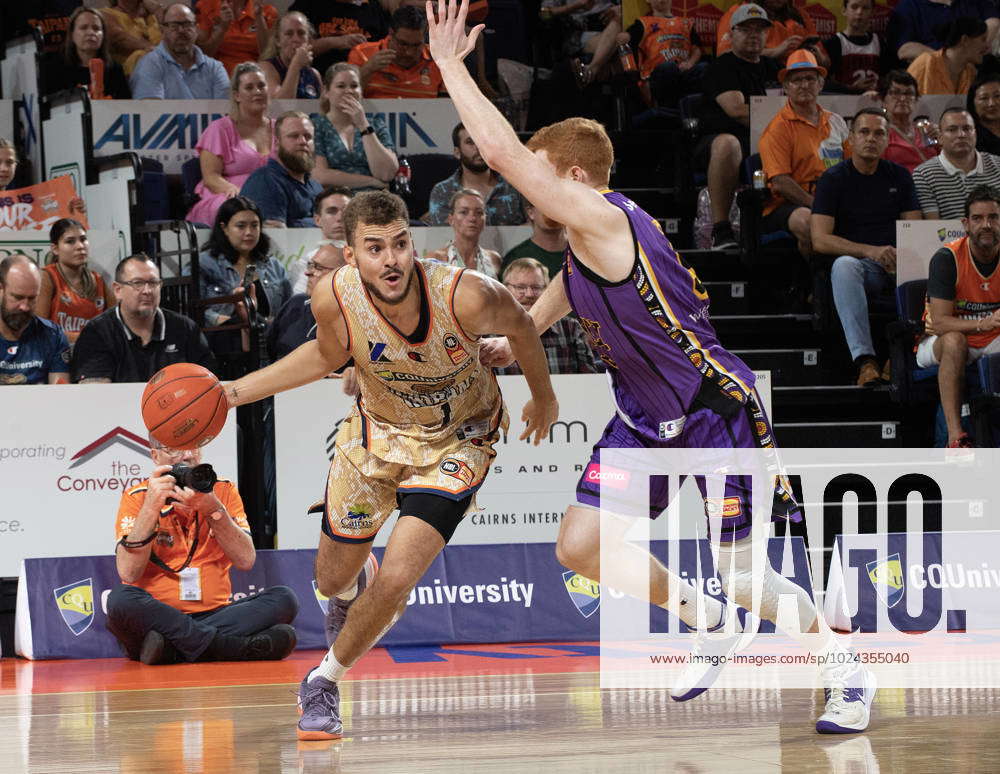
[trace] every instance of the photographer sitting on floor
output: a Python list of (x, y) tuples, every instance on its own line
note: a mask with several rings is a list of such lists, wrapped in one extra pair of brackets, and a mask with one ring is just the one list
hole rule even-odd
[(297, 615), (298, 601), (290, 587), (278, 586), (231, 603), (230, 566), (247, 571), (255, 562), (255, 551), (240, 496), (233, 482), (218, 478), (210, 465), (201, 465), (201, 450), (171, 450), (150, 439), (154, 466), (150, 479), (122, 494), (116, 525), (116, 566), (123, 584), (112, 590), (107, 601), (108, 626), (131, 659), (147, 664), (204, 661), (280, 660), (291, 653), (297, 641), (290, 623)]

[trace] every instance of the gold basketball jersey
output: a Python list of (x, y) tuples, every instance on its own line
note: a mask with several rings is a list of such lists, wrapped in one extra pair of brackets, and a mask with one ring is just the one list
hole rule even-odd
[(455, 291), (465, 269), (417, 259), (413, 270), (422, 296), (420, 324), (410, 340), (390, 323), (375, 306), (355, 267), (345, 266), (334, 275), (333, 288), (348, 328), (348, 350), (353, 357), (360, 389), (357, 407), (366, 424), (367, 450), (383, 460), (417, 465), (431, 449), (420, 450), (419, 445), (436, 446), (448, 442), (490, 437), (507, 420), (495, 375), (478, 361), (479, 341), (468, 336), (455, 317), (453, 305)]

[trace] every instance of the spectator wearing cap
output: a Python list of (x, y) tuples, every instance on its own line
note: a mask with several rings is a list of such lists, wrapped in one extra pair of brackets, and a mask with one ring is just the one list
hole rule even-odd
[(811, 52), (799, 49), (790, 55), (786, 66), (778, 75), (788, 97), (786, 103), (763, 131), (759, 146), (763, 169), (771, 190), (771, 200), (764, 206), (762, 228), (765, 232), (790, 231), (798, 242), (802, 255), (811, 254), (810, 217), (815, 184), (824, 172), (842, 161), (848, 130), (843, 117), (822, 108), (816, 100), (823, 87), (826, 69), (819, 65)]
[[(775, 60), (780, 63), (784, 63), (790, 54), (804, 46), (809, 47), (824, 65), (830, 63), (819, 40), (815, 25), (812, 19), (804, 9), (795, 5), (791, 0), (762, 0), (767, 16), (771, 23), (768, 29), (762, 55)], [(717, 25), (717, 53), (721, 54), (730, 50), (732, 43), (731, 28), (736, 25), (735, 18), (743, 6), (735, 5), (724, 14)]]
[(41, 286), (41, 279), (38, 267), (26, 256), (15, 252), (0, 261), (0, 385), (61, 384), (68, 383), (69, 344), (65, 335), (57, 325), (36, 315), (35, 309)]
[(831, 271), (834, 301), (857, 372), (857, 386), (866, 386), (880, 381), (883, 371), (878, 364), (870, 327), (868, 299), (880, 297), (891, 305), (895, 288), (896, 246), (896, 220), (917, 220), (922, 217), (916, 192), (909, 172), (901, 166), (881, 158), (889, 142), (888, 122), (882, 109), (868, 108), (859, 112), (852, 121), (851, 134), (852, 157), (824, 172), (817, 183), (811, 218), (812, 243), (816, 252), (836, 256)]
[(695, 164), (701, 168), (707, 168), (707, 182), (713, 220), (712, 245), (715, 250), (735, 247), (737, 242), (729, 219), (729, 215), (742, 161), (749, 153), (750, 142), (749, 123), (749, 105), (751, 96), (765, 96), (768, 82), (776, 81), (778, 68), (774, 61), (762, 56), (766, 34), (771, 25), (764, 8), (755, 4), (746, 4), (738, 7), (731, 18), (731, 50), (719, 55), (708, 67), (703, 77), (699, 127), (702, 135), (694, 150)]
[(977, 70), (989, 48), (986, 23), (982, 19), (960, 18), (950, 24), (941, 50), (921, 53), (909, 66), (908, 71), (916, 80), (921, 91), (925, 94), (952, 94), (967, 93), (976, 77)]

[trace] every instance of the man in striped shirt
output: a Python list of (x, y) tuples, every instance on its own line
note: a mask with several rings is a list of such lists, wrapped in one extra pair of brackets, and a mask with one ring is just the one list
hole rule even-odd
[(919, 165), (913, 172), (913, 179), (923, 214), (925, 219), (957, 219), (965, 216), (965, 204), (968, 194), (977, 187), (985, 184), (1000, 189), (1000, 157), (976, 150), (976, 131), (972, 116), (963, 108), (952, 107), (945, 110), (940, 119), (940, 138), (941, 154)]

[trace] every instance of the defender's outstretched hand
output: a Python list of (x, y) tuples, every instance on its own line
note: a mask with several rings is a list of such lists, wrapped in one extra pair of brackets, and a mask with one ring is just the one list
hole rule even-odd
[(429, 48), (433, 59), (439, 65), (447, 61), (456, 60), (461, 61), (474, 50), (477, 38), (486, 25), (481, 24), (477, 25), (466, 34), (466, 19), (468, 12), (468, 0), (462, 0), (461, 5), (452, 0), (437, 0), (437, 13), (434, 12), (434, 2), (427, 0), (426, 9), (429, 32)]
[(510, 365), (514, 362), (514, 358), (507, 337), (497, 337), (482, 340), (479, 353), (480, 361), (484, 365), (490, 367), (502, 368)]

